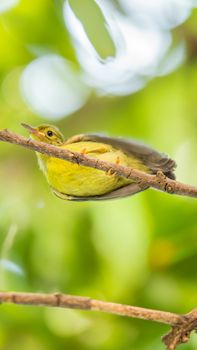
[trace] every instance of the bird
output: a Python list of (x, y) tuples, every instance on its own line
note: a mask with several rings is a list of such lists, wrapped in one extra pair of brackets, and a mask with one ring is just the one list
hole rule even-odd
[[(171, 179), (175, 179), (174, 171), (176, 166), (175, 161), (170, 158), (165, 154), (157, 151), (135, 140), (117, 137), (111, 137), (99, 134), (85, 134), (75, 135), (65, 140), (64, 136), (56, 126), (44, 124), (34, 127), (22, 122), (22, 126), (26, 128), (32, 139), (62, 148), (68, 150), (81, 153), (90, 157), (118, 165), (130, 167), (144, 172), (150, 174), (156, 174), (159, 170), (166, 176)], [(65, 200), (76, 201), (96, 201), (128, 197), (149, 188), (147, 186), (143, 186), (131, 179), (127, 179), (114, 173), (104, 171), (71, 162), (36, 152), (40, 169), (42, 170), (46, 178), (53, 193), (58, 197)]]

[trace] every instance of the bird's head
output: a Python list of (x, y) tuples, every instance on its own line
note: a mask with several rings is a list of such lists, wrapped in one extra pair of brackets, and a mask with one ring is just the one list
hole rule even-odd
[(51, 125), (45, 124), (35, 127), (30, 126), (26, 124), (22, 123), (21, 125), (27, 129), (33, 139), (50, 144), (55, 145), (60, 145), (64, 142), (64, 138), (62, 134), (57, 127)]

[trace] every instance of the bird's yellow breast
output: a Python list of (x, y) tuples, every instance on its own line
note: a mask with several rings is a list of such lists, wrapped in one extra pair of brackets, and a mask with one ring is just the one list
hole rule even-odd
[[(118, 176), (109, 174), (103, 171), (76, 164), (63, 160), (51, 157), (45, 155), (37, 154), (40, 162), (41, 167), (44, 172), (51, 187), (57, 191), (72, 196), (92, 196), (105, 194), (132, 182), (133, 181)], [(83, 152), (89, 156), (105, 161), (118, 164), (132, 167), (136, 169), (147, 171), (147, 167), (134, 157), (128, 156), (121, 151), (113, 148), (112, 146), (95, 142), (85, 141), (68, 144), (64, 144), (59, 147), (78, 152)]]

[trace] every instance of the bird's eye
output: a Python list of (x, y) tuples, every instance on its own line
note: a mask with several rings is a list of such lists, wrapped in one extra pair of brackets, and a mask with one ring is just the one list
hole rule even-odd
[(54, 135), (53, 131), (49, 130), (47, 132), (47, 136), (52, 137)]

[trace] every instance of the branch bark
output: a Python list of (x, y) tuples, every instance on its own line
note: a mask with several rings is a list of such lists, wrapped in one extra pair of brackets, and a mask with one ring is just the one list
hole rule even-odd
[(32, 293), (10, 292), (0, 292), (0, 304), (6, 303), (28, 305), (37, 306), (52, 307), (67, 308), (83, 310), (98, 311), (107, 313), (152, 321), (170, 325), (172, 329), (167, 335), (162, 338), (167, 350), (175, 350), (178, 345), (187, 342), (189, 339), (190, 334), (193, 330), (197, 331), (197, 309), (195, 309), (191, 312), (185, 315), (156, 310), (121, 304), (92, 299), (87, 297), (76, 296), (56, 293), (57, 294)]
[(5, 129), (0, 131), (0, 141), (8, 142), (19, 145), (26, 148), (58, 158), (66, 160), (71, 162), (105, 171), (110, 171), (111, 173), (115, 173), (128, 179), (131, 179), (139, 183), (143, 186), (145, 185), (159, 190), (167, 193), (172, 194), (197, 198), (197, 187), (185, 184), (168, 178), (160, 171), (155, 175), (151, 175), (141, 171), (127, 167), (118, 165), (92, 158), (80, 153), (71, 151), (55, 146), (41, 142), (30, 139), (24, 137), (13, 133)]

